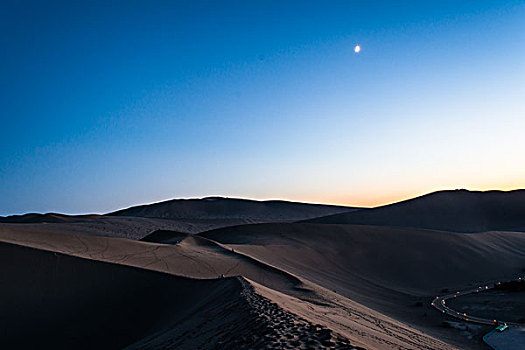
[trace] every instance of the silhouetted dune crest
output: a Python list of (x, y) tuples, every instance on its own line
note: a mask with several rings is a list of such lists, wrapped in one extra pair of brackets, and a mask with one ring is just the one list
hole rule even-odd
[(338, 224), (350, 224), (420, 228), (438, 230), (458, 232), (513, 231), (525, 231), (525, 190), (501, 191), (478, 191), (457, 190), (453, 191), (439, 191), (415, 198), (392, 204), (375, 208), (327, 216), (303, 221), (311, 223)]
[(358, 208), (331, 205), (313, 204), (276, 200), (260, 201), (244, 199), (217, 197), (207, 197), (200, 199), (177, 199), (133, 207), (106, 214), (113, 216), (133, 216), (182, 220), (186, 219), (199, 220), (215, 220), (219, 219), (242, 220), (242, 223), (295, 221), (356, 210)]
[(13, 215), (5, 217), (0, 217), (0, 223), (60, 223), (73, 222), (77, 220), (91, 218), (95, 218), (99, 215), (70, 215), (55, 213), (47, 213), (43, 214), (37, 213), (28, 213), (21, 215)]

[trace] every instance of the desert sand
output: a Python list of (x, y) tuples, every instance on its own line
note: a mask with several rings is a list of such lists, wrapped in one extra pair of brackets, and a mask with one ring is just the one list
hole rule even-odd
[[(352, 225), (301, 224), (270, 224), (243, 226), (206, 232), (203, 235), (262, 260), (271, 261), (274, 265), (325, 287), (382, 313), (463, 348), (473, 344), (465, 344), (463, 339), (455, 337), (440, 326), (440, 316), (430, 308), (429, 301), (444, 289), (460, 289), (495, 280), (516, 278), (525, 268), (525, 235), (520, 232), (492, 232), (469, 234), (416, 229)], [(423, 307), (414, 307), (419, 302), (423, 303)]]
[(34, 213), (4, 217), (0, 217), (0, 223), (18, 225), (22, 224), (26, 227), (52, 232), (63, 232), (135, 239), (141, 239), (156, 230), (179, 231), (185, 233), (198, 233), (217, 228), (255, 223), (284, 222), (293, 222), (299, 220), (306, 220), (333, 214), (350, 212), (359, 208), (280, 201), (258, 201), (217, 197), (210, 197), (201, 199), (194, 199), (174, 200), (129, 208), (103, 215), (67, 215), (55, 213), (40, 214)]
[(523, 214), (525, 210), (525, 190), (501, 191), (477, 191), (456, 190), (452, 191), (440, 191), (393, 204), (370, 209), (331, 215), (324, 217), (307, 220), (309, 222), (337, 224), (355, 224), (422, 228), (458, 232), (512, 231), (525, 231), (525, 218)]
[(314, 204), (276, 200), (259, 201), (235, 198), (213, 197), (207, 197), (200, 199), (180, 199), (133, 207), (106, 214), (115, 216), (162, 218), (177, 220), (243, 220), (247, 223), (264, 222), (280, 222), (304, 220), (330, 215), (350, 212), (361, 208), (329, 205)]
[[(431, 230), (423, 228), (301, 222), (291, 223), (298, 215), (295, 209), (277, 222), (250, 224), (224, 227), (211, 225), (211, 230), (184, 230), (184, 224), (197, 219), (208, 226), (202, 212), (193, 218), (190, 213), (172, 214), (177, 219), (110, 215), (73, 217), (54, 214), (44, 219), (39, 215), (0, 224), (0, 238), (2, 254), (2, 295), (2, 343), (9, 347), (102, 348), (178, 349), (209, 348), (277, 348), (452, 349), (484, 349), (481, 338), (441, 327), (444, 317), (430, 308), (430, 301), (443, 290), (451, 290), (499, 279), (513, 278), (525, 269), (525, 236), (522, 232), (496, 231), (473, 233)], [(216, 214), (210, 220), (245, 220), (249, 212), (252, 220), (276, 220), (272, 213), (254, 211), (252, 207), (242, 215)], [(361, 212), (352, 207), (346, 215)], [(318, 221), (331, 221), (334, 215)]]
[[(123, 239), (61, 233), (51, 233), (21, 229), (15, 231), (12, 227), (0, 229), (0, 236), (2, 241), (88, 259), (142, 268), (197, 280), (224, 280), (221, 275), (225, 277), (242, 276), (245, 288), (256, 294), (256, 299), (262, 298), (275, 306), (257, 306), (274, 310), (269, 312), (269, 321), (291, 328), (282, 334), (298, 334), (285, 341), (294, 342), (291, 347), (299, 347), (304, 342), (303, 346), (320, 346), (322, 339), (328, 347), (346, 344), (372, 349), (401, 348), (413, 348), (415, 344), (421, 349), (452, 348), (445, 344), (414, 329), (319, 286), (246, 255), (233, 251), (205, 238), (189, 236), (175, 246), (134, 241)], [(162, 338), (151, 340), (152, 344), (169, 343), (183, 334), (178, 331)], [(321, 338), (308, 333), (322, 332), (327, 333)], [(282, 320), (271, 316), (276, 313), (282, 316)], [(250, 344), (256, 344), (257, 340), (245, 340)], [(219, 298), (215, 302), (222, 304), (223, 300)], [(259, 314), (266, 312), (254, 310)], [(276, 344), (276, 349), (283, 346)]]

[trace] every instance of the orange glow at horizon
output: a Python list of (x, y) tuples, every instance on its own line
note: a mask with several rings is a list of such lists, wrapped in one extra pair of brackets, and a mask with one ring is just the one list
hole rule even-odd
[(363, 191), (357, 193), (345, 195), (323, 196), (291, 196), (284, 199), (285, 200), (296, 201), (308, 203), (346, 206), (355, 207), (366, 207), (371, 208), (395, 203), (421, 196), (434, 192), (439, 191), (461, 189), (465, 189), (471, 191), (509, 191), (521, 189), (525, 189), (525, 184), (495, 187), (497, 186), (466, 187), (464, 186), (450, 187), (442, 187), (430, 188), (427, 190), (406, 191), (394, 193), (383, 193), (371, 192), (367, 194)]

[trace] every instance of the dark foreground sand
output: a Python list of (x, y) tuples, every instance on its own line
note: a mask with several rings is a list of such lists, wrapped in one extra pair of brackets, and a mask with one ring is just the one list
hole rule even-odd
[(2, 348), (56, 348), (115, 349), (125, 347), (147, 349), (170, 348), (259, 348), (263, 346), (276, 348), (327, 347), (354, 349), (348, 340), (335, 334), (324, 326), (313, 324), (281, 308), (255, 292), (253, 287), (242, 278), (231, 278), (201, 280), (172, 276), (157, 272), (85, 259), (0, 242), (0, 255), (2, 259), (2, 286), (10, 286), (1, 290), (2, 328)]

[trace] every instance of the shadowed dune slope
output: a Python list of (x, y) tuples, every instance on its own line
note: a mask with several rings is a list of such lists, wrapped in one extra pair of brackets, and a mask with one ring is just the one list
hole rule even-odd
[(173, 244), (181, 243), (180, 242), (187, 237), (187, 234), (182, 232), (167, 230), (156, 230), (140, 240), (146, 242), (154, 243)]
[(202, 280), (173, 276), (151, 271), (85, 259), (0, 242), (0, 263), (2, 267), (0, 302), (2, 310), (0, 344), (2, 348), (101, 349), (249, 349), (311, 346), (358, 350), (345, 338), (322, 326), (313, 324), (283, 309), (255, 292), (253, 287), (243, 277)]
[[(215, 280), (196, 280), (118, 265), (83, 259), (4, 243), (0, 243), (0, 252), (2, 271), (1, 280), (2, 284), (0, 301), (2, 310), (1, 327), (1, 348), (106, 349), (123, 348), (140, 340), (150, 338), (177, 324), (179, 336), (213, 316), (228, 311), (228, 315), (221, 315), (234, 323), (250, 317), (240, 297), (242, 286), (235, 278)], [(219, 322), (207, 328), (182, 345), (202, 345), (224, 336)], [(185, 321), (188, 317), (192, 318), (192, 324)]]
[(490, 191), (484, 192), (461, 190), (454, 191), (439, 191), (420, 197), (389, 205), (375, 208), (339, 214), (308, 220), (313, 223), (375, 225), (384, 226), (411, 227), (460, 232), (509, 231), (525, 231), (525, 190), (505, 191)]
[(328, 205), (312, 204), (274, 200), (270, 201), (261, 201), (216, 197), (210, 197), (201, 199), (178, 199), (133, 207), (108, 214), (110, 215), (144, 217), (163, 218), (179, 220), (200, 220), (205, 219), (209, 220), (218, 219), (242, 220), (247, 223), (256, 222), (273, 222), (302, 220), (339, 213), (352, 211), (357, 208)]

